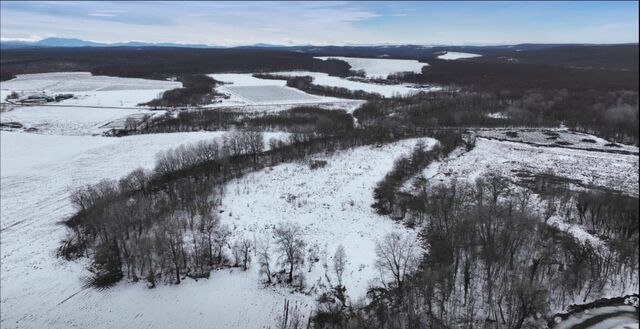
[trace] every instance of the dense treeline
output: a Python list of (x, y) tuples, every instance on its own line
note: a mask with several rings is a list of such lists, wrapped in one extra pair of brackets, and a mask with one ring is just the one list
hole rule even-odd
[(433, 59), (428, 59), (429, 66), (424, 66), (421, 74), (406, 74), (401, 78), (407, 82), (424, 83), (431, 83), (462, 86), (497, 92), (505, 89), (515, 89), (519, 90), (536, 89), (556, 90), (564, 88), (577, 91), (596, 90), (604, 91), (627, 90), (638, 91), (638, 71), (632, 71), (576, 69), (561, 67), (506, 62), (452, 61)]
[(2, 49), (2, 67), (0, 71), (16, 74), (52, 72), (87, 71), (100, 75), (161, 79), (182, 74), (200, 74), (224, 72), (263, 72), (301, 70), (327, 73), (332, 75), (345, 76), (349, 74), (350, 66), (345, 62), (337, 60), (319, 60), (308, 54), (280, 50), (239, 48), (231, 49), (204, 49), (157, 47), (110, 47), (106, 48), (43, 48), (21, 49)]
[(411, 154), (406, 157), (402, 157), (396, 160), (392, 169), (376, 186), (373, 193), (375, 202), (372, 206), (378, 214), (391, 216), (391, 218), (400, 219), (404, 217), (406, 210), (406, 203), (409, 196), (406, 192), (401, 192), (400, 189), (409, 179), (416, 176), (429, 165), (435, 161), (441, 160), (447, 156), (458, 147), (463, 146), (468, 150), (474, 148), (474, 142), (468, 136), (466, 139), (458, 132), (445, 130), (437, 133), (433, 136), (439, 141), (430, 150), (426, 148), (424, 144), (420, 143), (415, 147)]
[(627, 252), (582, 242), (550, 225), (534, 210), (531, 192), (528, 188), (511, 189), (504, 177), (486, 176), (472, 184), (453, 181), (439, 185), (424, 185), (402, 220), (419, 224), (421, 239), (428, 251), (402, 283), (391, 277), (385, 287), (370, 289), (370, 304), (353, 307), (339, 308), (321, 305), (313, 319), (317, 328), (443, 328), (485, 326), (504, 328), (544, 327), (545, 317), (553, 309), (561, 309), (575, 302), (583, 302), (615, 287), (638, 286), (638, 258), (637, 244), (638, 230), (630, 231), (625, 228), (632, 220), (638, 221), (637, 197), (634, 201), (635, 209), (625, 200), (614, 204), (623, 208), (613, 212), (628, 217), (609, 224), (621, 232), (632, 232), (633, 240), (628, 242)]
[[(369, 101), (366, 105), (356, 110), (354, 114), (360, 124), (373, 125), (415, 127), (486, 127), (509, 126), (556, 126), (563, 124), (574, 130), (595, 134), (602, 137), (625, 143), (637, 144), (639, 133), (638, 93), (633, 91), (620, 91), (604, 92), (592, 90), (588, 91), (570, 91), (566, 89), (552, 90), (529, 90), (523, 91), (504, 89), (499, 92), (481, 91), (437, 92), (399, 98)], [(492, 113), (499, 113), (499, 117), (491, 117)]]
[(14, 73), (8, 71), (0, 70), (0, 81), (4, 81), (9, 80), (15, 78), (15, 74), (12, 74)]
[(482, 62), (489, 61), (496, 62), (515, 61), (522, 63), (558, 66), (588, 69), (601, 69), (638, 71), (639, 45), (635, 44), (603, 45), (557, 45), (549, 48), (524, 50), (519, 47), (505, 51), (476, 58), (473, 60)]
[(316, 133), (324, 135), (340, 133), (354, 128), (353, 117), (342, 110), (329, 110), (313, 107), (302, 106), (275, 113), (255, 112), (241, 112), (232, 110), (216, 109), (197, 111), (181, 111), (174, 115), (169, 115), (156, 119), (140, 129), (130, 133), (157, 133), (180, 132), (207, 130), (211, 131), (235, 129), (242, 129), (254, 131), (282, 131), (300, 133)]
[(248, 131), (232, 133), (219, 141), (204, 142), (167, 151), (159, 155), (153, 172), (137, 170), (117, 181), (109, 180), (77, 190), (71, 198), (78, 212), (65, 223), (71, 231), (60, 250), (61, 255), (69, 259), (85, 256), (91, 258), (91, 277), (87, 284), (106, 288), (125, 277), (133, 281), (144, 279), (154, 286), (158, 281), (179, 283), (184, 276), (204, 277), (215, 267), (233, 265), (243, 261), (238, 256), (234, 264), (225, 256), (224, 246), (228, 244), (231, 233), (219, 221), (214, 210), (224, 192), (224, 183), (247, 172), (280, 163), (302, 159), (311, 154), (349, 148), (361, 145), (382, 143), (415, 136), (414, 132), (394, 132), (383, 129), (370, 128), (349, 130), (339, 135), (292, 134), (287, 142), (269, 140), (270, 150), (264, 151), (264, 141), (261, 133)]
[(200, 74), (195, 74), (193, 75), (181, 76), (177, 79), (183, 84), (183, 87), (165, 91), (159, 98), (148, 102), (143, 105), (154, 107), (165, 107), (194, 106), (211, 103), (216, 93), (214, 88), (219, 82), (208, 76)]

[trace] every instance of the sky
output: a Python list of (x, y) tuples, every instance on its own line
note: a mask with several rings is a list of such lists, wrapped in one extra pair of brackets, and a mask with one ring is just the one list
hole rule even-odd
[(100, 42), (119, 42), (134, 41), (188, 43), (229, 46), (263, 43), (287, 45), (343, 45), (410, 44), (424, 45), (550, 43), (638, 43), (638, 2), (594, 2), (383, 2), (174, 2), (152, 1), (110, 2), (106, 1), (90, 2), (51, 1), (41, 2), (1, 1), (0, 6), (0, 37), (4, 40), (37, 40), (49, 37), (76, 38)]

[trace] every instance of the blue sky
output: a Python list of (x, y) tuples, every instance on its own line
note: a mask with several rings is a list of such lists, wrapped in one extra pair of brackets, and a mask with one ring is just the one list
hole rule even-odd
[(34, 40), (50, 37), (66, 37), (105, 42), (137, 41), (191, 43), (202, 43), (212, 45), (237, 45), (258, 43), (335, 45), (356, 44), (493, 44), (538, 43), (617, 43), (638, 42), (638, 2), (347, 2), (147, 2), (69, 2), (65, 1), (33, 2), (1, 1), (0, 6), (0, 37), (4, 40)]

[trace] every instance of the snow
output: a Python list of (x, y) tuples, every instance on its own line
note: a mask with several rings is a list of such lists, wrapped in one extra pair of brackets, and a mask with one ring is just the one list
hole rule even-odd
[(49, 73), (27, 74), (19, 75), (14, 79), (2, 82), (0, 89), (14, 91), (28, 91), (32, 92), (41, 91), (46, 91), (56, 93), (78, 93), (96, 91), (116, 91), (139, 90), (165, 90), (182, 87), (182, 83), (169, 81), (103, 76), (94, 76), (88, 72), (58, 72), (54, 73)]
[(590, 328), (597, 329), (623, 328), (632, 327), (630, 328), (638, 327), (638, 321), (637, 308), (630, 306), (608, 306), (591, 309), (571, 315), (569, 318), (556, 324), (553, 329), (569, 329), (577, 327), (589, 320), (598, 316), (605, 316), (610, 313), (611, 317), (602, 320), (588, 327)]
[(182, 86), (181, 82), (176, 82), (131, 78), (126, 78), (103, 76), (94, 76), (87, 72), (60, 72), (56, 73), (46, 73), (18, 75), (15, 79), (1, 82), (0, 87), (3, 102), (8, 94), (14, 91), (21, 94), (44, 93), (50, 96), (62, 93), (73, 93), (74, 98), (39, 106), (18, 106), (11, 110), (0, 115), (0, 122), (19, 122), (27, 128), (33, 127), (38, 129), (38, 133), (47, 134), (70, 135), (84, 135), (99, 134), (106, 130), (102, 127), (113, 121), (123, 121), (128, 116), (136, 114), (158, 114), (142, 107), (138, 108), (138, 104), (147, 102), (157, 97), (164, 91)]
[(234, 86), (224, 87), (225, 91), (229, 92), (250, 104), (267, 104), (290, 103), (309, 103), (318, 102), (319, 98), (315, 96), (307, 94), (303, 92), (293, 88), (278, 86), (272, 86), (260, 85), (258, 86)]
[(547, 224), (551, 225), (555, 227), (564, 232), (566, 232), (577, 239), (581, 243), (588, 243), (595, 247), (605, 247), (605, 243), (600, 239), (587, 231), (582, 225), (577, 224), (573, 224), (565, 222), (565, 219), (556, 215), (552, 215), (547, 221)]
[(352, 69), (357, 71), (362, 70), (365, 72), (367, 78), (387, 78), (388, 75), (399, 72), (408, 72), (421, 73), (422, 67), (429, 64), (421, 63), (416, 60), (394, 59), (372, 58), (342, 57), (314, 57), (322, 60), (333, 59), (341, 60), (346, 62), (350, 65)]
[(67, 135), (88, 135), (99, 134), (106, 130), (104, 126), (113, 121), (122, 119), (128, 116), (136, 114), (152, 114), (163, 113), (163, 111), (154, 111), (143, 109), (103, 108), (81, 107), (59, 107), (37, 106), (17, 107), (9, 112), (4, 112), (0, 114), (0, 122), (18, 122), (22, 124), (27, 128), (33, 127), (38, 129), (37, 133), (44, 134)]
[(261, 79), (253, 77), (253, 73), (225, 73), (223, 74), (208, 74), (214, 79), (226, 83), (224, 85), (217, 87), (217, 91), (229, 95), (230, 99), (223, 99), (221, 103), (210, 104), (206, 107), (250, 107), (254, 110), (274, 111), (286, 109), (296, 106), (303, 105), (318, 105), (327, 106), (338, 105), (341, 109), (345, 106), (350, 109), (358, 107), (363, 101), (313, 95), (309, 94), (294, 88), (286, 87), (286, 80)]
[(279, 86), (283, 87), (286, 86), (286, 80), (262, 79), (253, 77), (253, 73), (224, 73), (222, 74), (209, 74), (207, 75), (218, 81), (221, 81), (234, 86)]
[(482, 55), (470, 53), (458, 52), (446, 52), (445, 54), (441, 55), (440, 54), (437, 58), (445, 60), (450, 60), (465, 59), (470, 58), (481, 57)]
[(290, 71), (286, 72), (277, 72), (272, 74), (278, 75), (293, 76), (312, 76), (314, 84), (324, 86), (331, 86), (340, 87), (355, 91), (360, 90), (371, 93), (378, 93), (385, 97), (401, 96), (405, 96), (420, 92), (424, 92), (440, 90), (440, 87), (429, 87), (427, 88), (419, 87), (409, 84), (385, 85), (355, 81), (333, 76), (323, 73), (304, 71)]
[(609, 327), (607, 328), (618, 329), (640, 329), (640, 323), (638, 322), (632, 323), (634, 322), (628, 322), (630, 323), (625, 323), (618, 325), (614, 327)]
[[(156, 152), (185, 143), (219, 137), (225, 132), (204, 132), (140, 135), (117, 138), (82, 136), (56, 136), (0, 131), (2, 165), (0, 217), (1, 287), (1, 327), (6, 328), (95, 328), (131, 327), (140, 328), (179, 327), (188, 321), (193, 327), (210, 328), (214, 322), (219, 328), (257, 326), (266, 324), (272, 313), (280, 309), (284, 298), (281, 291), (272, 292), (260, 289), (255, 280), (256, 275), (222, 271), (214, 273), (211, 279), (197, 282), (189, 280), (179, 286), (163, 286), (149, 291), (142, 285), (121, 285), (110, 291), (82, 290), (85, 262), (65, 262), (54, 255), (67, 230), (58, 223), (72, 214), (73, 210), (68, 198), (69, 192), (82, 185), (96, 183), (103, 178), (118, 178), (138, 167), (150, 168), (154, 165)], [(265, 133), (265, 139), (286, 137), (281, 133)], [(237, 314), (248, 307), (256, 314)]]
[[(254, 263), (249, 271), (225, 270), (214, 272), (210, 279), (196, 281), (188, 279), (178, 286), (165, 285), (149, 290), (142, 284), (120, 284), (107, 292), (82, 288), (86, 261), (66, 262), (54, 256), (60, 241), (65, 237), (66, 229), (58, 223), (74, 213), (68, 198), (69, 192), (82, 185), (96, 183), (103, 178), (119, 178), (138, 167), (151, 168), (158, 151), (184, 143), (219, 137), (223, 132), (204, 132), (140, 135), (117, 138), (82, 136), (56, 136), (0, 131), (2, 167), (0, 218), (1, 230), (1, 323), (3, 328), (176, 328), (188, 323), (191, 328), (264, 328), (272, 326), (286, 299), (298, 304), (305, 316), (314, 304), (314, 297), (291, 292), (285, 288), (264, 288), (257, 273), (258, 266)], [(305, 163), (284, 164), (249, 175), (230, 184), (222, 206), (226, 211), (222, 220), (248, 235), (267, 230), (266, 225), (284, 221), (297, 221), (305, 227), (305, 238), (311, 243), (326, 243), (332, 255), (338, 242), (345, 245), (350, 262), (345, 280), (350, 296), (355, 297), (362, 293), (367, 283), (378, 277), (371, 264), (374, 241), (388, 231), (403, 228), (390, 220), (373, 214), (371, 207), (373, 186), (391, 167), (395, 158), (410, 151), (417, 140), (406, 140), (379, 148), (363, 147), (324, 157), (330, 161), (326, 168), (311, 171)], [(307, 284), (313, 287), (321, 265), (316, 264), (313, 271), (307, 274)], [(292, 205), (280, 198), (285, 191), (298, 197)], [(265, 139), (285, 137), (282, 133), (265, 134)], [(33, 152), (24, 148), (33, 145)]]
[(458, 177), (464, 177), (471, 181), (487, 173), (494, 173), (507, 177), (513, 176), (515, 170), (525, 170), (535, 174), (552, 173), (556, 176), (579, 180), (585, 184), (619, 190), (630, 195), (637, 196), (639, 186), (638, 173), (638, 156), (584, 150), (568, 149), (560, 147), (540, 147), (517, 142), (501, 141), (478, 138), (474, 149), (458, 157), (452, 159), (441, 164), (438, 175), (433, 176), (432, 180), (448, 180), (448, 174), (452, 174)]
[[(517, 142), (524, 142), (536, 145), (595, 150), (608, 151), (616, 152), (621, 151), (638, 154), (639, 150), (637, 146), (620, 144), (616, 146), (610, 146), (611, 142), (605, 139), (589, 134), (570, 131), (566, 129), (558, 128), (541, 129), (539, 128), (523, 129), (511, 128), (481, 129), (473, 131), (476, 135), (495, 139), (506, 140)], [(509, 135), (506, 133), (516, 133), (516, 135)]]
[[(336, 154), (313, 157), (329, 162), (324, 168), (312, 170), (307, 163), (286, 163), (254, 173), (229, 183), (220, 209), (225, 211), (221, 220), (250, 237), (260, 237), (270, 233), (275, 225), (282, 222), (293, 222), (301, 225), (305, 240), (309, 246), (316, 245), (322, 250), (326, 245), (329, 256), (333, 255), (338, 245), (342, 244), (345, 248), (348, 260), (344, 281), (348, 294), (353, 298), (363, 298), (368, 287), (380, 277), (375, 267), (375, 242), (392, 230), (412, 231), (384, 216), (378, 215), (371, 206), (373, 202), (373, 188), (391, 169), (396, 158), (409, 154), (419, 139), (409, 139), (380, 147), (366, 146), (340, 152)], [(308, 285), (324, 281), (324, 270), (319, 261), (311, 271), (305, 274)], [(425, 137), (425, 144), (431, 147), (436, 141)]]
[[(477, 138), (475, 148), (467, 153), (461, 149), (454, 150), (445, 160), (432, 163), (424, 169), (421, 175), (431, 183), (435, 184), (453, 179), (462, 179), (472, 183), (479, 177), (490, 173), (509, 178), (514, 182), (518, 182), (517, 172), (527, 171), (533, 174), (551, 173), (561, 177), (580, 180), (584, 184), (598, 188), (602, 187), (620, 191), (633, 196), (638, 196), (638, 155), (615, 154), (597, 151), (579, 150), (556, 147), (541, 147), (516, 142)], [(556, 214), (547, 219), (547, 223), (573, 236), (582, 243), (588, 243), (604, 252), (606, 251), (606, 243), (596, 236), (588, 232), (587, 228), (581, 225), (571, 223), (560, 214)], [(534, 211), (542, 215), (544, 210), (538, 196), (534, 195), (531, 202)], [(414, 181), (410, 180), (403, 184), (403, 190), (410, 192)], [(532, 130), (529, 135), (521, 134), (520, 138), (534, 137), (538, 135)], [(595, 136), (579, 134), (580, 138), (586, 137), (599, 141)], [(479, 134), (492, 135), (492, 130), (475, 132)], [(570, 186), (576, 190), (582, 187)]]

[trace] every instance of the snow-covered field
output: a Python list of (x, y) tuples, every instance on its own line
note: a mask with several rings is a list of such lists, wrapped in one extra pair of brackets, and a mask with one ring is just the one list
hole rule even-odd
[(118, 91), (141, 90), (166, 90), (181, 87), (182, 83), (178, 82), (132, 78), (125, 78), (106, 76), (95, 76), (88, 72), (57, 72), (55, 73), (49, 73), (27, 74), (19, 75), (14, 79), (2, 82), (1, 89), (13, 91), (46, 91), (58, 93), (78, 93), (96, 91)]
[(211, 104), (210, 107), (251, 106), (255, 110), (266, 108), (277, 108), (284, 109), (303, 104), (320, 105), (343, 104), (349, 107), (358, 107), (361, 101), (313, 95), (304, 92), (297, 89), (286, 86), (286, 80), (261, 79), (253, 77), (251, 73), (227, 73), (223, 74), (210, 74), (209, 76), (219, 81), (225, 82), (226, 84), (217, 88), (217, 91), (230, 95), (229, 99), (225, 99), (220, 103)]
[(593, 135), (571, 131), (564, 129), (511, 129), (506, 128), (502, 129), (487, 129), (473, 131), (476, 135), (490, 138), (518, 142), (524, 142), (538, 145), (553, 146), (583, 149), (600, 150), (608, 152), (625, 152), (638, 154), (639, 150), (637, 146), (616, 144), (602, 138)]
[[(580, 180), (584, 184), (592, 185), (621, 191), (628, 194), (637, 196), (639, 187), (638, 170), (638, 156), (593, 151), (569, 149), (557, 147), (539, 147), (517, 142), (501, 141), (478, 138), (474, 149), (459, 156), (453, 156), (448, 161), (433, 164), (425, 169), (425, 176), (429, 175), (432, 180), (447, 180), (451, 177), (465, 178), (471, 181), (480, 176), (487, 173), (496, 173), (506, 177), (513, 177), (516, 171), (527, 171), (534, 174), (551, 174), (561, 177)], [(433, 166), (439, 166), (435, 175)]]
[[(178, 286), (160, 286), (151, 291), (141, 284), (122, 284), (110, 290), (100, 291), (82, 288), (82, 277), (87, 274), (84, 261), (66, 262), (54, 256), (66, 229), (58, 223), (74, 212), (68, 198), (69, 192), (81, 185), (95, 183), (104, 178), (117, 178), (140, 166), (147, 168), (152, 166), (156, 152), (183, 143), (218, 137), (222, 132), (206, 132), (142, 135), (115, 138), (84, 136), (55, 136), (2, 131), (1, 230), (2, 309), (1, 322), (3, 328), (174, 328), (189, 323), (191, 328), (264, 328), (272, 325), (286, 298), (298, 304), (305, 316), (314, 304), (314, 297), (291, 292), (284, 288), (264, 288), (257, 273), (259, 267), (254, 263), (249, 271), (225, 270), (214, 272), (209, 280), (186, 280)], [(375, 215), (370, 207), (373, 186), (390, 169), (395, 158), (410, 151), (417, 140), (406, 140), (378, 148), (363, 147), (323, 157), (329, 161), (327, 167), (311, 171), (306, 163), (285, 164), (263, 170), (231, 183), (223, 200), (223, 222), (236, 227), (236, 234), (244, 233), (248, 237), (269, 230), (273, 224), (283, 221), (296, 221), (305, 227), (305, 240), (322, 248), (326, 244), (331, 255), (339, 242), (345, 245), (349, 262), (345, 277), (349, 296), (360, 297), (368, 283), (378, 277), (372, 265), (375, 240), (391, 229), (403, 229), (386, 218)], [(317, 262), (312, 271), (306, 274), (308, 286), (312, 287), (320, 276), (321, 265)], [(266, 134), (265, 139), (282, 138), (282, 133)]]
[(95, 76), (88, 72), (57, 72), (55, 73), (46, 73), (18, 75), (15, 79), (4, 81), (0, 84), (2, 92), (2, 99), (4, 103), (6, 95), (14, 91), (20, 93), (36, 93), (43, 92), (49, 95), (65, 93), (73, 94), (76, 98), (64, 100), (54, 104), (59, 105), (93, 106), (112, 107), (134, 107), (141, 103), (150, 101), (166, 90), (182, 87), (180, 82), (165, 81), (133, 78), (126, 78), (106, 76)]
[(312, 76), (314, 84), (324, 86), (331, 86), (340, 87), (355, 91), (360, 90), (367, 92), (380, 94), (385, 97), (404, 96), (420, 92), (424, 92), (440, 90), (440, 87), (435, 87), (423, 88), (408, 84), (388, 85), (370, 83), (355, 81), (333, 76), (323, 73), (304, 71), (290, 71), (286, 72), (276, 72), (275, 75), (294, 76)]
[(75, 97), (60, 102), (47, 104), (56, 106), (30, 106), (16, 107), (10, 111), (0, 114), (0, 122), (19, 122), (27, 128), (36, 128), (39, 134), (84, 135), (99, 134), (105, 130), (103, 126), (113, 121), (121, 121), (128, 116), (136, 114), (155, 114), (159, 113), (142, 108), (137, 108), (138, 104), (150, 101), (166, 90), (180, 87), (182, 83), (176, 82), (102, 76), (94, 76), (86, 72), (62, 72), (58, 73), (26, 74), (0, 84), (3, 102), (7, 95), (14, 91), (20, 94), (39, 93), (43, 92), (50, 96), (61, 93), (71, 93)]
[[(180, 144), (219, 137), (224, 132), (203, 132), (143, 135), (115, 138), (84, 136), (57, 136), (1, 131), (1, 181), (0, 229), (1, 279), (1, 328), (138, 328), (179, 327), (188, 321), (196, 327), (243, 328), (247, 323), (262, 324), (264, 319), (256, 316), (264, 316), (281, 307), (281, 296), (258, 288), (253, 275), (223, 271), (214, 274), (210, 280), (197, 282), (190, 281), (180, 286), (164, 286), (150, 291), (142, 285), (124, 285), (105, 292), (82, 289), (82, 276), (86, 274), (84, 262), (66, 262), (54, 256), (66, 229), (58, 223), (74, 212), (68, 198), (70, 191), (82, 185), (96, 183), (103, 178), (118, 178), (138, 167), (151, 168), (157, 152)], [(258, 315), (229, 313), (248, 308), (255, 309)], [(267, 133), (264, 138), (283, 138), (287, 134)], [(63, 300), (79, 292), (67, 301)]]
[(365, 72), (367, 78), (387, 78), (388, 75), (399, 72), (408, 72), (421, 73), (422, 67), (428, 65), (427, 63), (421, 63), (416, 60), (394, 59), (372, 58), (342, 57), (315, 57), (322, 60), (335, 59), (345, 61), (350, 65), (352, 69), (357, 71), (361, 70)]
[(439, 59), (450, 60), (465, 59), (470, 58), (481, 57), (482, 55), (470, 53), (458, 52), (446, 52), (445, 54), (441, 55), (438, 56)]
[(100, 134), (107, 129), (106, 125), (114, 121), (120, 121), (128, 116), (138, 114), (147, 114), (151, 115), (165, 112), (161, 111), (154, 111), (143, 109), (97, 108), (89, 107), (58, 107), (36, 106), (27, 106), (25, 107), (19, 107), (11, 111), (0, 113), (0, 122), (18, 122), (22, 124), (27, 128), (36, 128), (38, 134), (73, 135), (89, 135)]
[(270, 86), (261, 85), (257, 86), (225, 86), (225, 90), (229, 92), (250, 104), (268, 104), (291, 103), (309, 103), (318, 102), (319, 98), (315, 96), (307, 94), (301, 91), (291, 88), (279, 86)]

